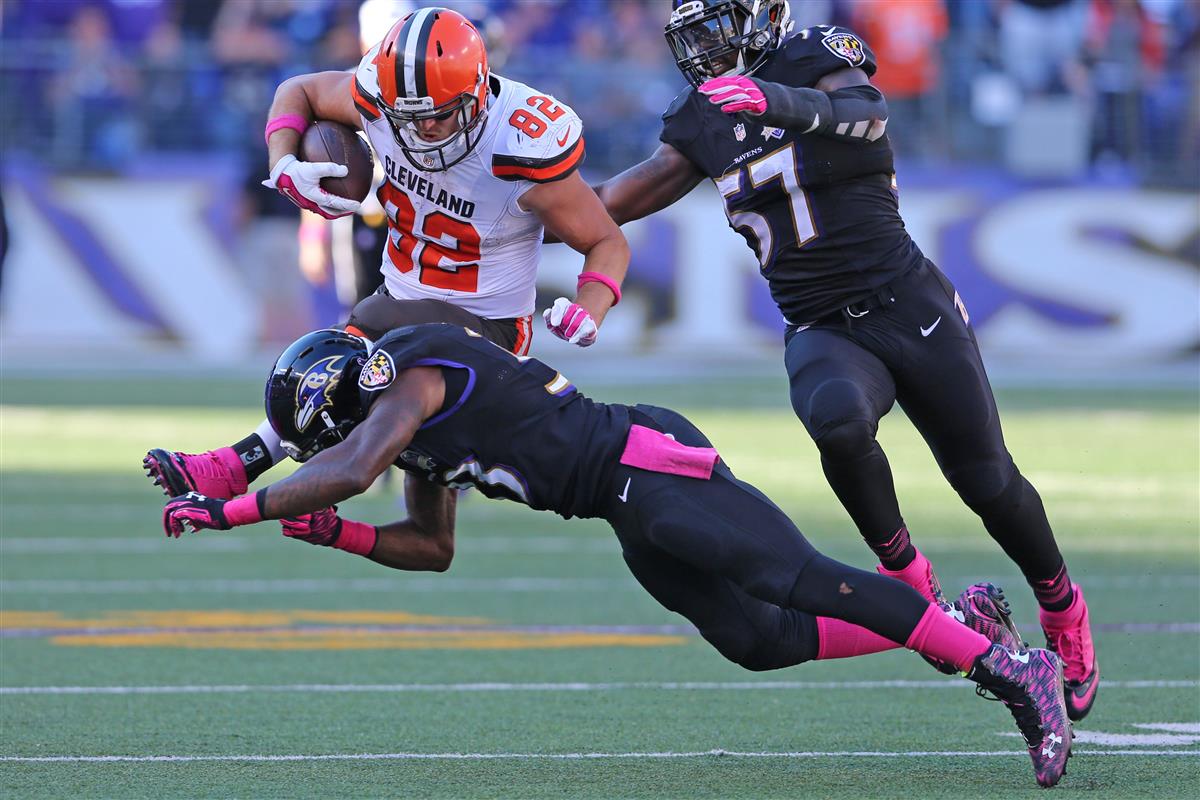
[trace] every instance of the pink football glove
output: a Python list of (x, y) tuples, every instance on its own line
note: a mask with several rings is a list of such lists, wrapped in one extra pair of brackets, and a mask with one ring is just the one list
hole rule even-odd
[(709, 80), (700, 85), (699, 91), (708, 97), (710, 103), (719, 106), (721, 111), (728, 114), (733, 114), (745, 111), (756, 116), (761, 115), (767, 111), (767, 101), (762, 91), (751, 78), (744, 76), (721, 76)]
[(320, 179), (327, 177), (344, 177), (349, 172), (346, 166), (329, 162), (301, 162), (294, 155), (288, 154), (277, 161), (268, 179), (262, 182), (263, 186), (275, 189), (299, 207), (317, 214), (327, 219), (333, 219), (355, 213), (361, 207), (359, 202), (329, 193), (320, 187)]
[(329, 507), (312, 513), (280, 519), (282, 531), (285, 536), (319, 546), (332, 546), (338, 539), (342, 529), (343, 520), (336, 514), (336, 507)]
[(547, 326), (553, 334), (569, 343), (585, 348), (595, 343), (598, 333), (598, 327), (589, 312), (578, 304), (560, 296), (550, 308), (545, 310), (543, 315)]
[(204, 529), (228, 530), (232, 527), (225, 514), (226, 500), (211, 498), (195, 492), (188, 493), (171, 499), (164, 508), (162, 521), (165, 534), (177, 538), (186, 530), (194, 532)]

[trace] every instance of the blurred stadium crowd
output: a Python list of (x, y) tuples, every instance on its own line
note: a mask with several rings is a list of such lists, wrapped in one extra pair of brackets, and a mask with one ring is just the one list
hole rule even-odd
[[(1079, 144), (1054, 157), (1079, 162), (1077, 172), (1116, 172), (1146, 184), (1195, 183), (1200, 150), (1200, 0), (792, 0), (797, 28), (820, 23), (848, 24), (872, 44), (881, 66), (876, 82), (889, 98), (895, 149), (909, 161), (998, 164), (1014, 157), (1010, 132), (1036, 107), (1033, 142), (1047, 126)], [(263, 169), (262, 124), (276, 84), (293, 74), (352, 67), (360, 57), (360, 35), (370, 43), (381, 38), (391, 18), (418, 4), (400, 0), (55, 0), (1, 0), (0, 59), (3, 101), (0, 130), (6, 147), (72, 170), (119, 171), (138, 155), (219, 151), (240, 159), (250, 187)], [(555, 93), (578, 110), (588, 125), (588, 170), (603, 176), (648, 155), (658, 134), (658, 116), (683, 84), (660, 34), (669, 10), (668, 0), (446, 0), (485, 30), (498, 71)]]

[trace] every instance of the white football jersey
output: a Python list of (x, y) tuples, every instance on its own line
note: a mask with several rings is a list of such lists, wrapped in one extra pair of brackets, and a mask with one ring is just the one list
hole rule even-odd
[(492, 74), (485, 128), (470, 155), (444, 172), (417, 170), (401, 150), (386, 119), (378, 109), (378, 88), (374, 48), (360, 62), (353, 80), (354, 101), (371, 144), (386, 176), (377, 194), (389, 220), (389, 237), (381, 267), (388, 293), (399, 299), (441, 299), (488, 319), (520, 318), (533, 313), (543, 228), (536, 216), (519, 208), (518, 199), (534, 185), (566, 177), (580, 165), (584, 154), (581, 119), (568, 106), (524, 84)]

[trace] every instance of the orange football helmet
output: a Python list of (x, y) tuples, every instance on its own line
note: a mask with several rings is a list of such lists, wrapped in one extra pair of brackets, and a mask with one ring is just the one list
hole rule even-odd
[[(393, 25), (382, 41), (375, 61), (379, 86), (378, 105), (388, 122), (398, 144), (411, 164), (420, 171), (444, 171), (464, 159), (472, 150), (482, 134), (489, 89), (489, 72), (487, 54), (483, 39), (471, 22), (459, 13), (445, 8), (431, 7), (412, 12)], [(459, 128), (440, 141), (426, 141), (417, 134), (416, 122), (430, 119), (443, 120), (458, 115)]]

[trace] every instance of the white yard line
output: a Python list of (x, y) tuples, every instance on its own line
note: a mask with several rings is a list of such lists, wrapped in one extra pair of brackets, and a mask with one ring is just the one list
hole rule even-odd
[[(974, 687), (968, 681), (937, 680), (817, 681), (706, 682), (600, 682), (510, 683), (491, 682), (430, 684), (279, 684), (104, 686), (52, 686), (0, 687), (0, 695), (92, 695), (270, 693), (390, 693), (559, 692), (613, 692), (635, 690), (718, 691), (903, 689), (966, 689)], [(1200, 686), (1198, 680), (1164, 680), (1106, 681), (1102, 682), (1105, 689), (1186, 689)]]
[[(106, 755), (0, 756), (0, 762), (39, 763), (184, 762), (287, 762), (310, 761), (437, 760), (602, 760), (724, 758), (775, 759), (817, 759), (830, 758), (881, 759), (969, 757), (1028, 757), (1024, 750), (1002, 751), (841, 751), (750, 752), (715, 749), (706, 751), (662, 752), (481, 753), (461, 752), (429, 753), (410, 752), (384, 753), (201, 755), (152, 755), (148, 756)], [(1135, 757), (1142, 756), (1200, 756), (1200, 750), (1091, 750), (1075, 752), (1081, 756)]]

